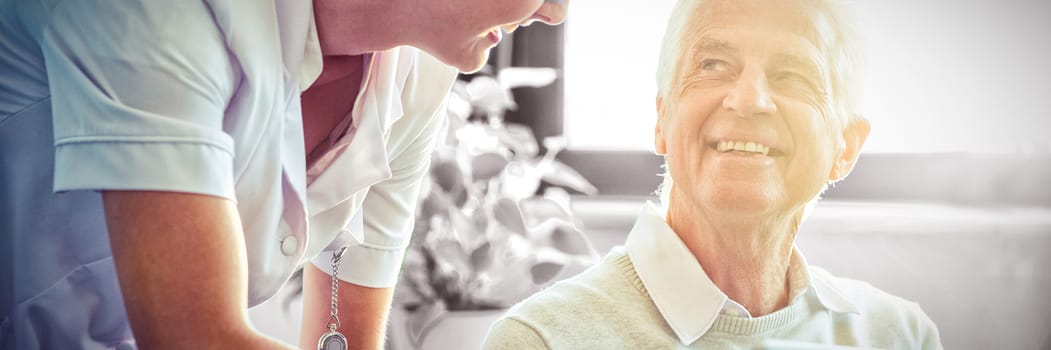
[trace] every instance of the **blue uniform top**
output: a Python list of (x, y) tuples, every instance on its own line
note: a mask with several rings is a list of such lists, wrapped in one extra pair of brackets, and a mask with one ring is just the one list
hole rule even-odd
[(338, 245), (353, 244), (342, 261), (340, 279), (372, 287), (393, 287), (409, 238), (417, 195), (444, 120), (443, 102), (457, 71), (424, 53), (404, 47), (368, 55), (368, 71), (352, 112), (353, 132), (333, 146), (325, 171), (307, 177), (299, 95), (319, 74), (321, 61), (310, 1), (60, 0), (0, 0), (0, 247), (0, 346), (4, 349), (134, 347), (112, 261), (99, 190), (157, 190), (207, 194), (237, 201), (248, 254), (249, 300), (253, 306), (272, 296), (298, 266), (313, 259), (324, 270), (328, 269), (325, 251)]

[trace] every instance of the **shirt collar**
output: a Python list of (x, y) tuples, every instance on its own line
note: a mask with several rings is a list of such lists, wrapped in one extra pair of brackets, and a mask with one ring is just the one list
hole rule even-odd
[(300, 91), (304, 91), (312, 85), (321, 74), (323, 62), (321, 47), (317, 32), (317, 27), (313, 11), (311, 11), (309, 18), (309, 27), (305, 44), (302, 62), (300, 66), (299, 85)]
[[(675, 233), (652, 203), (647, 203), (627, 238), (625, 249), (648, 293), (664, 319), (684, 345), (692, 344), (709, 330), (723, 309), (734, 304), (710, 279), (692, 254)], [(834, 312), (857, 312), (856, 307), (831, 282), (831, 276), (824, 274), (809, 274), (805, 259), (795, 248), (792, 275), (805, 281), (789, 283), (805, 284), (793, 299), (793, 304), (812, 290), (822, 306)]]
[[(856, 305), (846, 293), (835, 285), (833, 276), (823, 270), (815, 268), (809, 268), (806, 270), (810, 272), (809, 279), (808, 291), (812, 291), (819, 301), (822, 306), (831, 311), (842, 313), (846, 313), (861, 314)], [(804, 259), (802, 264), (806, 264)]]

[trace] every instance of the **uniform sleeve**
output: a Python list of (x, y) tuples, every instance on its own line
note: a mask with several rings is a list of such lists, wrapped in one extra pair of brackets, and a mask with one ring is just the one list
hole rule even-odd
[[(391, 128), (403, 128), (394, 132), (404, 136), (391, 137), (389, 166), (392, 176), (372, 186), (365, 196), (362, 207), (363, 233), (363, 243), (349, 247), (340, 264), (340, 279), (353, 284), (375, 288), (389, 288), (395, 286), (414, 225), (418, 199), (422, 183), (430, 168), (431, 156), (437, 142), (446, 125), (445, 102), (456, 75), (456, 70), (419, 51), (418, 56), (403, 88), (401, 98), (405, 115), (393, 124)], [(325, 271), (330, 271), (319, 258), (313, 262)], [(394, 141), (395, 138), (408, 141)]]
[(492, 325), (483, 345), (483, 349), (488, 350), (529, 350), (533, 349), (540, 350), (546, 350), (550, 348), (541, 337), (534, 329), (523, 323), (512, 318), (503, 318)]
[(358, 285), (376, 288), (389, 288), (396, 284), (405, 252), (411, 237), (418, 198), (422, 183), (429, 170), (431, 155), (438, 137), (445, 127), (444, 109), (440, 108), (436, 117), (428, 124), (424, 131), (406, 151), (391, 161), (392, 177), (372, 186), (365, 197), (361, 213), (364, 224), (364, 242), (350, 247), (344, 256), (341, 266), (340, 279)]
[(223, 35), (215, 23), (208, 8), (200, 1), (166, 0), (64, 0), (53, 9), (50, 22), (39, 41), (44, 55), (52, 99), (55, 153), (54, 190), (159, 190), (196, 193), (233, 198), (232, 162), (234, 149), (231, 138), (223, 131), (224, 111), (239, 79), (239, 69), (228, 53)]

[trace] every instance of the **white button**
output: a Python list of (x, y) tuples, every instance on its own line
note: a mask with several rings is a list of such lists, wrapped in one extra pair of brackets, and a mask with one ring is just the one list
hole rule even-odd
[(287, 256), (291, 256), (297, 252), (298, 246), (298, 239), (294, 236), (290, 235), (282, 239), (280, 243), (280, 247), (283, 254)]

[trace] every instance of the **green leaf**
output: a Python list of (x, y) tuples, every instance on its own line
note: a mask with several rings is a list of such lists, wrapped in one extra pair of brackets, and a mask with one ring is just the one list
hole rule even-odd
[(493, 213), (496, 220), (511, 231), (523, 236), (527, 236), (527, 232), (524, 219), (518, 206), (514, 200), (507, 198), (502, 198), (497, 201), (493, 208)]
[(527, 224), (532, 227), (538, 225), (539, 223), (549, 219), (560, 219), (570, 221), (572, 216), (560, 205), (556, 202), (550, 199), (542, 197), (530, 197), (519, 202), (523, 211), (526, 215), (527, 219)]
[(449, 161), (436, 163), (432, 168), (431, 173), (436, 182), (443, 191), (447, 192), (451, 192), (455, 189), (463, 186), (462, 172), (461, 171), (455, 162)]
[(542, 173), (537, 167), (537, 161), (516, 161), (509, 162), (506, 172), (499, 178), (503, 180), (503, 185), (500, 192), (505, 196), (517, 199), (522, 199), (531, 197), (535, 195), (541, 183)]
[(508, 306), (528, 296), (537, 291), (538, 287), (533, 281), (529, 270), (535, 263), (535, 258), (531, 256), (517, 257), (512, 254), (498, 253), (501, 247), (495, 245), (493, 248), (496, 259), (490, 269), (484, 272), (489, 280), (486, 287), (474, 295), (480, 299), (499, 302)]
[(500, 70), (497, 78), (500, 84), (506, 88), (531, 87), (542, 87), (551, 84), (558, 76), (558, 72), (556, 69), (547, 67), (507, 67)]
[(481, 209), (473, 211), (475, 212), (470, 215), (470, 220), (473, 224), (474, 228), (484, 240), (484, 236), (488, 229), (490, 220), (485, 210), (479, 210)]
[(444, 213), (446, 211), (448, 199), (444, 195), (443, 193), (434, 191), (432, 192), (420, 202), (417, 216), (420, 217), (429, 218), (440, 213)]
[(545, 172), (542, 177), (543, 180), (554, 185), (566, 187), (588, 195), (594, 195), (598, 193), (597, 188), (578, 172), (567, 165), (556, 160), (552, 160), (550, 171)]
[(471, 160), (472, 174), (473, 181), (487, 181), (503, 172), (504, 169), (508, 163), (508, 160), (501, 154), (494, 152), (488, 152), (476, 156)]
[(496, 79), (488, 76), (478, 76), (471, 80), (466, 86), (472, 107), (478, 110), (485, 111), (502, 111), (516, 106), (508, 89), (500, 85)]
[(435, 244), (435, 253), (434, 255), (438, 262), (447, 264), (458, 274), (471, 274), (470, 265), (466, 251), (460, 241), (453, 239), (443, 239)]
[(556, 227), (552, 232), (550, 237), (552, 246), (557, 249), (568, 254), (577, 255), (587, 255), (591, 253), (592, 249), (589, 242), (582, 232), (578, 230), (569, 223), (565, 223)]
[(491, 264), (493, 259), (492, 258), (491, 246), (490, 242), (485, 242), (476, 248), (471, 254), (470, 260), (472, 265), (473, 265), (474, 271), (482, 271), (488, 268)]
[(507, 123), (496, 135), (501, 142), (514, 152), (516, 159), (530, 159), (537, 156), (539, 152), (539, 147), (531, 128), (522, 124)]
[(418, 348), (427, 334), (434, 326), (438, 324), (446, 312), (445, 303), (439, 302), (424, 305), (410, 313), (406, 321), (410, 340), (414, 346)]
[(455, 239), (459, 241), (461, 245), (465, 250), (471, 247), (475, 247), (486, 240), (486, 229), (487, 221), (478, 221), (481, 220), (486, 220), (485, 213), (480, 210), (478, 210), (469, 217), (462, 211), (457, 208), (450, 208), (448, 212), (451, 225), (453, 229)]
[(562, 269), (565, 265), (552, 262), (541, 262), (531, 267), (530, 271), (532, 278), (534, 284), (542, 284), (547, 282), (554, 278)]

